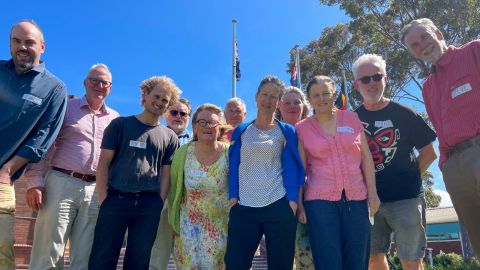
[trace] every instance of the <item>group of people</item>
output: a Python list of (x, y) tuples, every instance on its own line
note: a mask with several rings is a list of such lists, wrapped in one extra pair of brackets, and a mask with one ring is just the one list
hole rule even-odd
[[(475, 251), (480, 255), (480, 191), (480, 120), (478, 116), (480, 100), (480, 41), (473, 41), (458, 48), (446, 45), (442, 32), (428, 18), (413, 20), (401, 32), (402, 41), (414, 57), (432, 64), (431, 73), (423, 85), (424, 102), (435, 132), (418, 113), (383, 96), (388, 81), (386, 62), (380, 55), (364, 54), (353, 63), (354, 85), (364, 102), (355, 112), (339, 110), (333, 105), (337, 95), (335, 83), (329, 76), (317, 75), (306, 84), (305, 93), (296, 87), (287, 87), (275, 75), (262, 78), (255, 95), (256, 118), (246, 123), (246, 104), (239, 98), (231, 98), (223, 109), (207, 102), (194, 110), (172, 79), (165, 76), (154, 76), (143, 81), (140, 86), (143, 111), (136, 115), (122, 117), (104, 102), (112, 89), (112, 74), (106, 64), (95, 64), (88, 70), (84, 80), (85, 93), (83, 97), (68, 99), (65, 84), (48, 71), (40, 57), (46, 48), (41, 28), (32, 21), (21, 21), (13, 26), (10, 35), (11, 61), (0, 61), (0, 139), (0, 269), (14, 269), (13, 236), (15, 206), (14, 181), (23, 177), (28, 183), (26, 203), (38, 212), (29, 269), (62, 269), (66, 242), (70, 243), (70, 269), (116, 269), (121, 247), (126, 243), (124, 269), (167, 269), (169, 258), (173, 255), (177, 269), (250, 269), (260, 240), (265, 237), (269, 269), (292, 269), (295, 260), (297, 269), (388, 269), (386, 257), (393, 239), (404, 269), (423, 269), (421, 261), (426, 247), (425, 226), (425, 201), (422, 188), (422, 175), (437, 157), (432, 143), (438, 136), (440, 148), (440, 165), (446, 186), (461, 222), (466, 228)], [(186, 130), (191, 119), (193, 134)], [(167, 127), (160, 123), (160, 117), (165, 117)]]

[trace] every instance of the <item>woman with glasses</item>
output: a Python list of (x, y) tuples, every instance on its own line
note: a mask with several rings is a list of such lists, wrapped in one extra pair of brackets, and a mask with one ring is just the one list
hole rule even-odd
[(171, 187), (169, 194), (168, 220), (176, 233), (174, 248), (174, 257), (177, 269), (224, 269), (224, 258), (227, 242), (228, 204), (228, 146), (225, 142), (225, 134), (227, 127), (224, 121), (221, 108), (211, 104), (205, 104), (198, 107), (192, 118), (194, 136), (193, 141), (184, 145), (176, 151), (171, 168)]
[(304, 170), (298, 150), (297, 136), (292, 126), (274, 119), (274, 115), (285, 89), (283, 82), (276, 77), (267, 76), (260, 83), (255, 98), (257, 106), (257, 117), (254, 121), (237, 126), (233, 133), (229, 153), (230, 163), (229, 186), (230, 210), (228, 230), (228, 244), (225, 259), (227, 269), (234, 269), (245, 270), (250, 269), (257, 248), (263, 234), (265, 236), (268, 265), (269, 269), (284, 270), (292, 270), (295, 245), (295, 235), (297, 222), (296, 215), (299, 187), (304, 179)]
[(306, 181), (303, 194), (299, 204), (299, 219), (307, 223), (315, 269), (340, 270), (344, 269), (355, 270), (367, 270), (369, 249), (370, 231), (369, 212), (373, 216), (378, 209), (380, 202), (376, 192), (374, 167), (372, 158), (363, 129), (362, 125), (356, 113), (349, 111), (337, 110), (333, 104), (337, 93), (334, 81), (326, 76), (315, 76), (307, 85), (306, 91), (309, 102), (315, 111), (314, 115), (303, 120), (296, 124), (296, 129), (298, 133), (300, 153), (306, 168)]
[[(303, 91), (296, 87), (291, 86), (287, 88), (286, 92), (281, 99), (279, 106), (276, 112), (276, 118), (293, 126), (298, 122), (308, 116), (309, 112), (309, 106)], [(305, 270), (314, 269), (312, 254), (308, 236), (307, 227), (303, 220), (299, 220), (296, 233), (295, 256), (295, 270)]]

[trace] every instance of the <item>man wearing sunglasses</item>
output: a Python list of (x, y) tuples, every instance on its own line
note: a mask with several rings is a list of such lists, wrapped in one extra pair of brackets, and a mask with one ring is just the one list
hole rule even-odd
[[(174, 231), (168, 223), (168, 205), (166, 200), (162, 211), (158, 228), (156, 240), (152, 249), (149, 270), (166, 270), (168, 267), (169, 260), (173, 250), (174, 236)], [(165, 116), (167, 127), (173, 130), (177, 134), (180, 146), (188, 142), (192, 139), (192, 134), (187, 129), (190, 118), (192, 108), (190, 102), (185, 98), (180, 98), (178, 102), (168, 108)]]
[(43, 158), (59, 132), (65, 112), (67, 96), (65, 84), (46, 69), (45, 63), (39, 59), (45, 50), (45, 43), (42, 31), (35, 22), (28, 20), (23, 20), (13, 26), (10, 33), (10, 47), (11, 59), (7, 61), (3, 60), (0, 61), (0, 209), (0, 269), (5, 270), (15, 269), (14, 244), (15, 200), (14, 181), (18, 179), (27, 163), (38, 162)]
[(412, 21), (402, 29), (402, 41), (414, 57), (432, 65), (430, 74), (424, 82), (422, 92), (427, 112), (437, 133), (439, 139), (440, 157), (439, 165), (441, 168), (446, 188), (451, 197), (455, 209), (462, 224), (466, 228), (475, 253), (480, 256), (480, 137), (480, 39), (470, 42), (459, 47), (447, 46), (443, 34), (430, 19), (424, 18)]
[(88, 71), (84, 83), (86, 93), (84, 97), (69, 100), (63, 124), (54, 145), (49, 150), (47, 158), (38, 163), (29, 165), (23, 177), (28, 181), (28, 187), (26, 198), (27, 204), (38, 213), (37, 219), (35, 224), (34, 237), (29, 269), (63, 269), (63, 256), (67, 240), (69, 240), (70, 252), (70, 269), (87, 269), (90, 250), (92, 245), (95, 226), (99, 209), (95, 181), (95, 175), (100, 153), (100, 146), (104, 130), (119, 114), (114, 110), (106, 106), (105, 100), (111, 90), (112, 82), (112, 76), (106, 64), (95, 64)]
[[(354, 87), (360, 92), (364, 103), (356, 111), (363, 124), (375, 166), (377, 191), (381, 201), (380, 207), (374, 218), (374, 223), (371, 234), (371, 244), (369, 268), (379, 270), (388, 269), (386, 254), (390, 250), (391, 234), (394, 233), (397, 252), (402, 264), (403, 269), (410, 270), (423, 269), (421, 263), (426, 246), (425, 225), (425, 202), (422, 187), (422, 175), (436, 158), (433, 145), (436, 135), (420, 115), (409, 108), (383, 96), (387, 83), (386, 64), (380, 55), (367, 54), (359, 57), (353, 64), (353, 71), (355, 79)], [(419, 154), (415, 155), (415, 148)]]

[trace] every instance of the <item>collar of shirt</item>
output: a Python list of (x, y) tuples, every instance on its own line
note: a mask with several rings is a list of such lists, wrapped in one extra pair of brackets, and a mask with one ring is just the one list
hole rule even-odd
[[(88, 107), (91, 111), (89, 103), (87, 101), (86, 96), (83, 96), (79, 101), (80, 104), (79, 104), (81, 108), (86, 107)], [(110, 114), (109, 108), (103, 103), (99, 113), (97, 114), (106, 115)]]
[(435, 73), (439, 67), (440, 68), (441, 68), (448, 65), (452, 60), (454, 56), (455, 52), (457, 48), (451, 45), (449, 45), (447, 50), (441, 57), (437, 63), (431, 67), (431, 73)]
[[(43, 61), (40, 61), (40, 64), (34, 67), (30, 70), (22, 74), (19, 75), (22, 75), (27, 74), (33, 71), (34, 72), (39, 73), (43, 73), (45, 70), (45, 65)], [(12, 58), (6, 64), (7, 68), (16, 74), (15, 69), (15, 65)]]

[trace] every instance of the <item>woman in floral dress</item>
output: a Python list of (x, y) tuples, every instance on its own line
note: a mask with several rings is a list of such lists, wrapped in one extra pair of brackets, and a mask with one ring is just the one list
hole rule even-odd
[(213, 104), (204, 104), (198, 108), (192, 119), (194, 135), (193, 141), (181, 147), (175, 154), (171, 170), (172, 185), (169, 195), (169, 221), (176, 233), (174, 248), (174, 257), (177, 269), (199, 269), (212, 270), (225, 268), (223, 259), (225, 254), (227, 241), (228, 209), (228, 145), (223, 142), (226, 126), (223, 119), (222, 110)]

